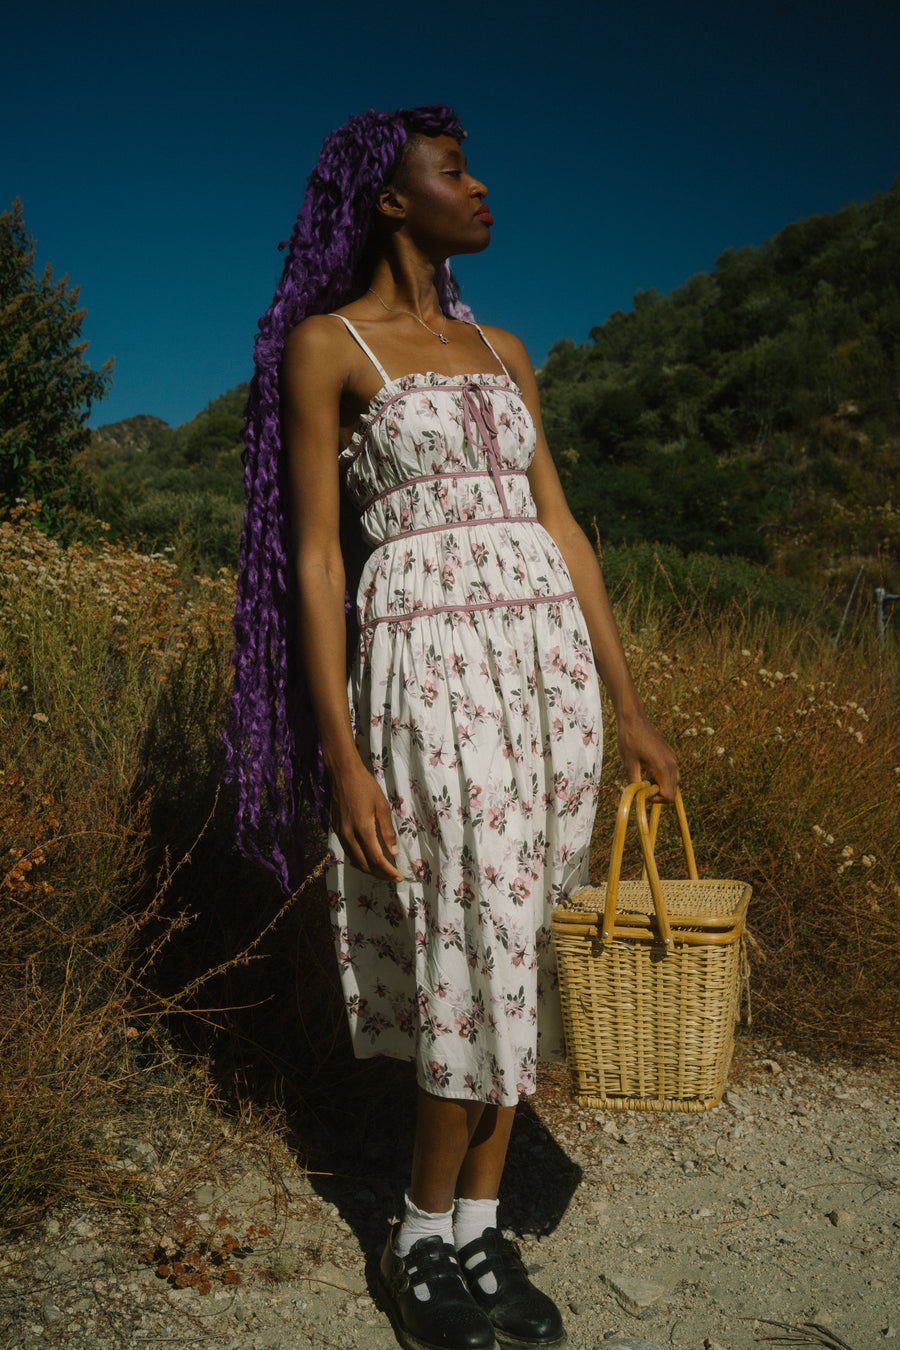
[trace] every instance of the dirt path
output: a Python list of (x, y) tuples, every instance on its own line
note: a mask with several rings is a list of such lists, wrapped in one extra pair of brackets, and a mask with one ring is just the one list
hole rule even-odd
[[(826, 1326), (840, 1341), (809, 1330), (810, 1343), (870, 1350), (900, 1342), (900, 1082), (895, 1064), (855, 1068), (816, 1063), (774, 1045), (743, 1041), (723, 1105), (701, 1115), (588, 1112), (571, 1105), (563, 1070), (548, 1069), (533, 1105), (520, 1109), (501, 1200), (501, 1221), (518, 1240), (532, 1275), (564, 1308), (570, 1349), (741, 1350), (790, 1333), (770, 1323)], [(206, 1108), (185, 1106), (180, 1127), (136, 1117), (108, 1122), (102, 1133), (135, 1206), (113, 1214), (89, 1203), (53, 1214), (23, 1237), (0, 1244), (0, 1345), (124, 1350), (197, 1345), (232, 1350), (393, 1350), (397, 1341), (369, 1293), (386, 1226), (406, 1179), (408, 1132), (387, 1143), (348, 1130), (342, 1173), (309, 1174), (281, 1146), (230, 1128)], [(138, 1180), (147, 1177), (150, 1189), (140, 1200)]]

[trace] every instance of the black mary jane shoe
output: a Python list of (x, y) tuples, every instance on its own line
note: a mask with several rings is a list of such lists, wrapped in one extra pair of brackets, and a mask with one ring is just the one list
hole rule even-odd
[[(490, 1319), (498, 1342), (506, 1350), (527, 1350), (563, 1346), (566, 1335), (559, 1311), (551, 1299), (530, 1283), (517, 1245), (504, 1238), (498, 1229), (490, 1228), (458, 1252), (458, 1258), (473, 1298)], [(493, 1275), (497, 1284), (496, 1292), (488, 1294), (480, 1287), (479, 1278), (489, 1274)]]
[[(494, 1331), (489, 1317), (479, 1308), (463, 1280), (454, 1248), (436, 1236), (420, 1239), (403, 1259), (393, 1251), (393, 1231), (381, 1259), (378, 1282), (382, 1304), (390, 1319), (398, 1340), (405, 1350), (495, 1350)], [(417, 1298), (415, 1288), (425, 1285), (431, 1295), (426, 1299)]]

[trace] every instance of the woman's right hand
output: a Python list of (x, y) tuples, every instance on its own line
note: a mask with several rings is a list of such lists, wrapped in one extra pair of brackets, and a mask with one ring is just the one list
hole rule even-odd
[(380, 880), (402, 881), (404, 877), (393, 862), (399, 851), (388, 799), (371, 773), (360, 760), (357, 767), (330, 774), (331, 790), (331, 825), (344, 849), (346, 861), (358, 869)]

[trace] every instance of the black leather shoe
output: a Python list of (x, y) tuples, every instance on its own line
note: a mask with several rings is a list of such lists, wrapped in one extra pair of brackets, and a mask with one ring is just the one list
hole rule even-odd
[[(390, 1318), (397, 1338), (405, 1350), (494, 1350), (494, 1332), (488, 1316), (477, 1305), (463, 1280), (454, 1248), (436, 1236), (422, 1239), (415, 1243), (405, 1258), (398, 1257), (393, 1249), (393, 1231), (381, 1259), (378, 1285), (384, 1307)], [(430, 1297), (421, 1300), (415, 1293), (416, 1287), (423, 1285), (428, 1289)]]
[[(566, 1336), (559, 1310), (549, 1297), (530, 1283), (517, 1245), (503, 1238), (498, 1229), (491, 1228), (457, 1252), (459, 1262), (473, 1298), (489, 1317), (499, 1344), (507, 1350), (529, 1350), (533, 1347), (556, 1347), (564, 1344)], [(479, 1277), (492, 1273), (497, 1283), (496, 1291), (488, 1295), (479, 1285)]]

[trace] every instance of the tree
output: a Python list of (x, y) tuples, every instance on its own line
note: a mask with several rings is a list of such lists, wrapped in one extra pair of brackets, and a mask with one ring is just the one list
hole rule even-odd
[(69, 288), (67, 275), (54, 282), (49, 263), (40, 278), (34, 273), (35, 243), (24, 224), (21, 201), (17, 198), (10, 210), (0, 213), (0, 508), (7, 508), (19, 497), (41, 500), (43, 521), (55, 531), (71, 529), (72, 514), (93, 508), (93, 488), (77, 459), (88, 445), (90, 434), (86, 425), (92, 402), (103, 397), (111, 380), (112, 357), (97, 371), (84, 360), (88, 343), (80, 337), (86, 311), (78, 306), (79, 287)]

